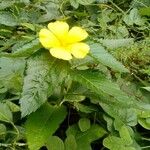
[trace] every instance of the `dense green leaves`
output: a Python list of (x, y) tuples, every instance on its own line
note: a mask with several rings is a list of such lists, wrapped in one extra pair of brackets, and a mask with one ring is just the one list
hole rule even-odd
[(91, 145), (90, 147), (91, 142), (92, 142), (102, 137), (106, 134), (106, 132), (103, 128), (98, 125), (94, 124), (96, 125), (92, 125), (91, 128), (84, 132), (81, 132), (78, 127), (79, 126), (74, 125), (70, 127), (69, 128), (67, 131), (67, 136), (73, 136), (71, 137), (72, 139), (73, 145), (75, 148), (76, 143), (75, 145), (75, 140), (77, 144), (77, 149), (75, 150), (81, 150), (85, 149), (87, 150), (91, 150)]
[(109, 136), (106, 138), (105, 138), (103, 142), (104, 146), (111, 150), (121, 150), (119, 149), (126, 150), (136, 150), (136, 148), (132, 145), (133, 143), (133, 139), (132, 139), (130, 134), (129, 131), (128, 127), (124, 126), (122, 126), (119, 132), (120, 133), (120, 137), (114, 136)]
[[(26, 125), (26, 133), (29, 149), (32, 150), (38, 149), (43, 146), (47, 143), (49, 148), (50, 145), (52, 144), (48, 142), (48, 137), (52, 136), (59, 127), (60, 123), (65, 119), (67, 112), (66, 114), (66, 110), (64, 106), (59, 107), (55, 106), (52, 106), (46, 103), (40, 109), (35, 112), (31, 114), (27, 120)], [(63, 142), (57, 141), (59, 140), (53, 139), (55, 140), (61, 144)]]
[[(35, 150), (41, 149), (50, 150), (95, 150), (99, 149), (120, 150), (139, 150), (149, 148), (149, 136), (148, 131), (150, 128), (150, 106), (149, 102), (150, 92), (149, 93), (150, 69), (149, 65), (150, 55), (149, 51), (150, 43), (150, 32), (149, 16), (150, 0), (116, 0), (31, 0), (0, 0), (0, 149)], [(38, 38), (40, 30), (47, 27), (48, 23), (55, 21), (64, 21), (68, 23), (70, 27), (77, 26), (84, 28), (88, 33), (87, 41), (82, 41), (90, 45), (90, 53), (83, 59), (77, 59), (73, 57), (71, 61), (66, 61), (54, 58), (50, 55), (49, 50), (43, 48)], [(61, 43), (65, 44), (62, 40)]]

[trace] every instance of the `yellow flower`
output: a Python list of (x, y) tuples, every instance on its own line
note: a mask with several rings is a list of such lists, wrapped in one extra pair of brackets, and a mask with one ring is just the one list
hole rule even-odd
[(88, 37), (88, 33), (83, 29), (80, 27), (76, 27), (78, 26), (72, 27), (69, 31), (69, 25), (65, 22), (59, 21), (55, 21), (57, 22), (49, 23), (48, 25), (48, 29), (45, 28), (40, 30), (39, 35), (39, 39), (42, 45), (50, 51), (51, 55), (57, 58), (65, 60), (69, 60), (72, 59), (72, 55), (73, 56), (80, 59), (80, 58), (84, 58), (89, 52), (90, 48), (86, 43), (82, 42), (80, 42)]

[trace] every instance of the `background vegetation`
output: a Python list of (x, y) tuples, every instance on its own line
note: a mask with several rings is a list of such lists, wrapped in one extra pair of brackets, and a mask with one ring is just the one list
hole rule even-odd
[[(103, 150), (107, 149), (114, 150), (133, 150), (150, 149), (150, 85), (150, 1), (148, 0), (50, 0), (0, 0), (0, 150), (36, 150), (40, 149), (57, 150)], [(87, 41), (91, 48), (91, 54), (84, 59), (80, 60), (64, 61), (53, 58), (40, 44), (38, 38), (38, 32), (50, 22), (50, 21), (61, 20), (66, 21), (72, 26), (77, 25), (86, 29), (90, 35)]]

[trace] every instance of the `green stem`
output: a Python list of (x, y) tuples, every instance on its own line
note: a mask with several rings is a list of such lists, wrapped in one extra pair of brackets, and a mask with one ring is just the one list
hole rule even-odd
[(124, 14), (126, 13), (112, 1), (110, 0), (111, 4), (118, 9), (118, 10)]
[(148, 138), (146, 138), (142, 137), (141, 139), (143, 140), (150, 141), (150, 139)]
[[(0, 143), (0, 147), (10, 147), (14, 145), (15, 144), (12, 144)], [(23, 146), (27, 146), (27, 144), (25, 143), (15, 143), (16, 146), (21, 146), (19, 147)]]
[(150, 148), (150, 146), (147, 146), (143, 147), (140, 148), (145, 149)]
[(14, 128), (16, 132), (16, 136), (15, 141), (17, 141), (19, 137), (19, 131), (13, 122), (11, 122), (11, 124)]

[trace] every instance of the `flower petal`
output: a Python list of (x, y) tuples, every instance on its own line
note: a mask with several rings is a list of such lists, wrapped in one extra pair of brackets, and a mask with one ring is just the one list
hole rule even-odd
[(49, 30), (58, 38), (60, 39), (58, 40), (64, 40), (61, 38), (63, 38), (67, 35), (69, 30), (69, 25), (65, 22), (61, 21), (57, 21), (55, 22), (49, 23), (48, 26)]
[(90, 48), (87, 44), (83, 43), (74, 43), (76, 44), (72, 44), (70, 47), (71, 53), (72, 53), (74, 57), (79, 58), (84, 58), (89, 52)]
[(49, 48), (53, 47), (60, 46), (60, 42), (59, 41), (52, 32), (51, 32), (47, 29), (41, 29), (39, 33), (39, 39), (41, 43), (45, 48)]
[(87, 38), (88, 36), (88, 32), (87, 34), (86, 30), (83, 29), (79, 27), (74, 26), (76, 27), (73, 27), (69, 30), (67, 40), (68, 43), (74, 43), (79, 42)]
[(70, 52), (64, 48), (62, 47), (59, 47), (55, 48), (51, 48), (50, 51), (51, 55), (57, 58), (65, 60), (69, 60), (72, 59), (72, 56)]

